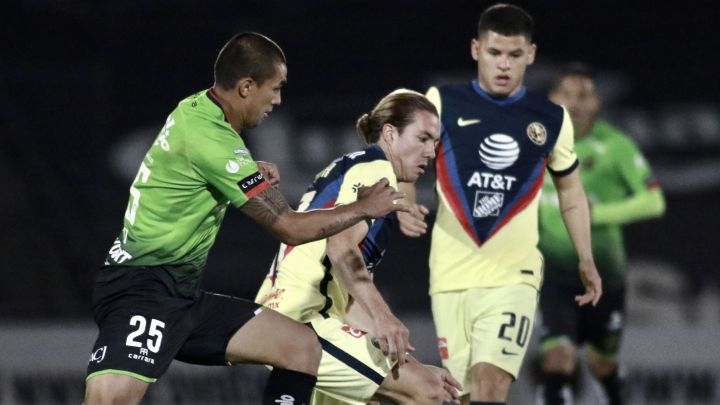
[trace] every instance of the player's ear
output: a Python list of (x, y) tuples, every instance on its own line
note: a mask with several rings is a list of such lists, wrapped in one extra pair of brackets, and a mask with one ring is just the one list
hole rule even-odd
[(396, 129), (392, 124), (388, 123), (384, 124), (381, 131), (382, 131), (382, 136), (386, 143), (391, 144), (393, 139)]
[(478, 61), (480, 44), (478, 39), (477, 38), (473, 38), (470, 45), (471, 55), (473, 60)]
[(236, 91), (240, 97), (244, 98), (249, 96), (252, 89), (256, 82), (250, 77), (245, 77), (238, 80), (236, 84)]
[(531, 43), (528, 49), (528, 65), (532, 65), (534, 62), (536, 56), (537, 50), (537, 46), (535, 43)]

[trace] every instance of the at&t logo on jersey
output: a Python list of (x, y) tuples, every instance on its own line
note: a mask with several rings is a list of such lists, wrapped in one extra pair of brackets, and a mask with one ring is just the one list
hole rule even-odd
[[(475, 170), (466, 183), (466, 187), (474, 187), (482, 190), (475, 190), (475, 195), (472, 213), (473, 217), (480, 218), (500, 215), (504, 202), (505, 191), (510, 191), (517, 180), (515, 176)], [(484, 138), (480, 144), (478, 152), (481, 161), (488, 169), (499, 170), (506, 169), (514, 164), (520, 156), (520, 146), (510, 135), (497, 133)]]
[(503, 134), (492, 134), (484, 139), (481, 143), (478, 151), (482, 162), (490, 169), (501, 170), (510, 167), (518, 159), (520, 152), (519, 144), (510, 136)]

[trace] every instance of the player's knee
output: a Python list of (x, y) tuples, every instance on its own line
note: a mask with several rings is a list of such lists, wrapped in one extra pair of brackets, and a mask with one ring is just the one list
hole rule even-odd
[(617, 362), (614, 360), (606, 359), (596, 356), (587, 356), (587, 361), (588, 367), (591, 373), (594, 377), (598, 379), (602, 379), (613, 374), (616, 370), (618, 366)]
[(91, 378), (87, 384), (83, 405), (103, 405), (126, 404), (136, 404), (140, 402), (147, 388), (147, 383), (140, 382), (139, 380), (128, 380), (130, 377), (108, 374)]
[(278, 365), (278, 367), (302, 372), (316, 376), (322, 353), (322, 348), (315, 332), (309, 327), (302, 326), (295, 335), (291, 336), (288, 341), (287, 356), (285, 356), (286, 364)]
[(544, 372), (560, 373), (565, 374), (571, 374), (574, 370), (576, 362), (576, 348), (571, 345), (561, 345), (550, 349), (543, 354), (542, 363), (542, 368)]

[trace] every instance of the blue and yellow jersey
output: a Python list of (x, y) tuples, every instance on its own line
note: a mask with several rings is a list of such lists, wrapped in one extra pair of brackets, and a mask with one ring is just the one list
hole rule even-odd
[(568, 114), (563, 108), (522, 88), (517, 95), (495, 100), (474, 81), (469, 83), (432, 87), (427, 94), (440, 113), (442, 127), (436, 162), (436, 191), (438, 199), (438, 213), (432, 233), (430, 260), (430, 293), (523, 283), (539, 288), (542, 278), (542, 257), (538, 249), (538, 203), (546, 168), (560, 175), (572, 172), (578, 164), (573, 147), (573, 130)]
[[(349, 297), (347, 291), (332, 277), (331, 264), (325, 253), (327, 241), (323, 239), (297, 246), (281, 245), (275, 261), (256, 297), (256, 302), (260, 303), (302, 322), (306, 322), (321, 316), (327, 317), (332, 314), (340, 318), (344, 316)], [(385, 176), (392, 187), (397, 188), (397, 180), (391, 165), (381, 148), (375, 144), (363, 150), (345, 155), (334, 161), (318, 174), (302, 198), (298, 210), (305, 211), (330, 208), (337, 205), (350, 203), (356, 201), (358, 188), (372, 185)], [(369, 231), (359, 246), (368, 269), (372, 271), (382, 258), (390, 238), (392, 224), (397, 221), (395, 214), (368, 222)]]

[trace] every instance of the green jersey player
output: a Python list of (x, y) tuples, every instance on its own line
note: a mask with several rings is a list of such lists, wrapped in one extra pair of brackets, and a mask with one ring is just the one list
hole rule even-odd
[(227, 208), (234, 205), (285, 243), (295, 245), (325, 238), (363, 221), (408, 208), (394, 202), (403, 195), (388, 186), (387, 178), (357, 190), (363, 197), (335, 209), (294, 212), (274, 186), (280, 179), (275, 165), (255, 161), (241, 137), (242, 131), (259, 125), (281, 101), (281, 88), (286, 82), (286, 59), (280, 47), (268, 38), (256, 33), (240, 33), (229, 40), (219, 53), (214, 67), (215, 82), (213, 87), (182, 100), (171, 114), (144, 158), (132, 185), (122, 230), (110, 249), (105, 264), (99, 272), (93, 294), (94, 317), (100, 331), (91, 353), (87, 373), (85, 403), (140, 403), (149, 385), (166, 371), (173, 359), (198, 364), (264, 363), (273, 366), (263, 398), (263, 404), (289, 403), (307, 404), (315, 381), (322, 348), (314, 332), (306, 326), (248, 300), (202, 291), (196, 286)]
[(593, 255), (602, 278), (605, 297), (597, 307), (577, 307), (564, 296), (569, 291), (582, 291), (582, 286), (573, 275), (577, 270), (578, 259), (563, 224), (552, 183), (545, 182), (540, 207), (540, 248), (545, 258), (545, 273), (540, 305), (543, 321), (541, 348), (545, 404), (564, 404), (566, 399), (563, 395), (575, 370), (575, 352), (578, 345), (587, 344), (588, 367), (604, 388), (611, 405), (623, 403), (617, 358), (624, 317), (624, 282), (626, 258), (622, 232), (622, 225), (635, 221), (662, 215), (664, 208), (664, 199), (658, 184), (641, 152), (630, 138), (606, 122), (596, 118), (600, 103), (591, 72), (580, 65), (572, 65), (560, 75), (550, 94), (551, 99), (567, 108), (571, 116), (575, 129), (575, 149), (581, 165), (580, 176), (591, 206), (591, 232)]

